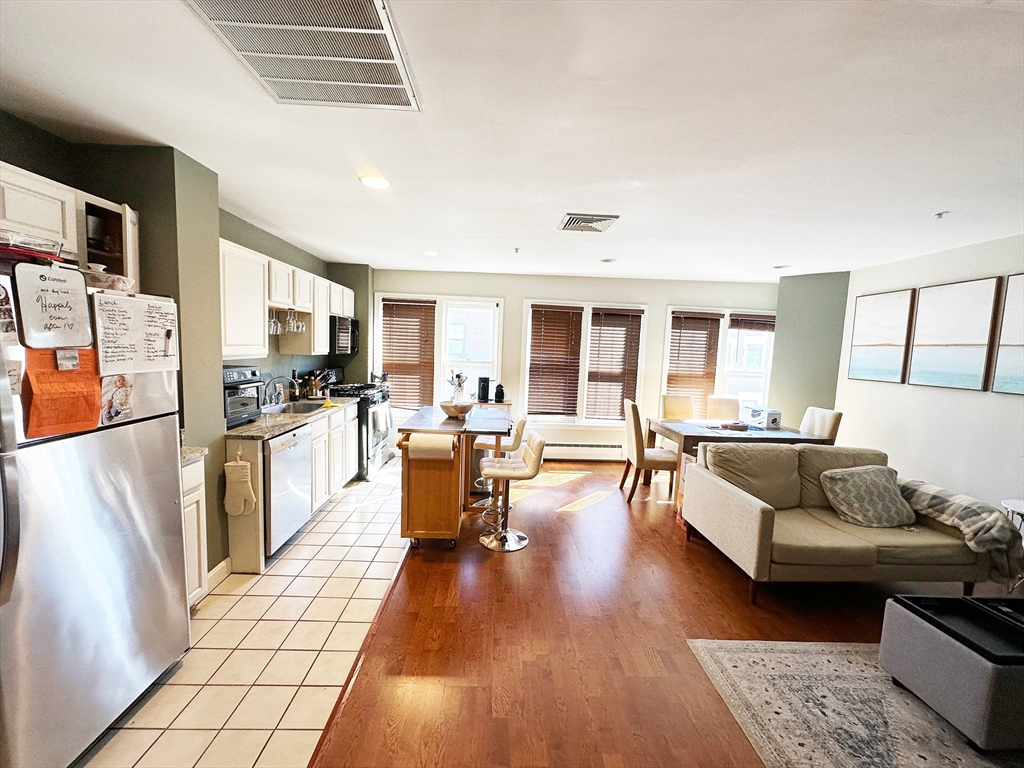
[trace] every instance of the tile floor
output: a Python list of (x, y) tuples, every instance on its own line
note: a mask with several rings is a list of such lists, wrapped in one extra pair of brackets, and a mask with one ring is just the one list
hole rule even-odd
[(400, 498), (400, 468), (395, 460), (371, 482), (353, 483), (334, 497), (279, 551), (264, 575), (232, 574), (199, 603), (191, 621), (192, 648), (76, 764), (76, 768), (253, 768), (305, 768), (354, 663), (358, 650), (407, 551), (408, 543), (399, 536)]

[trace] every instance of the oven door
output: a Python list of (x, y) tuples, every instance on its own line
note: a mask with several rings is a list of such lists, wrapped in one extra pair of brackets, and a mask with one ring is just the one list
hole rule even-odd
[(392, 416), (389, 403), (385, 401), (369, 407), (367, 424), (368, 442), (367, 450), (368, 456), (368, 468), (381, 466), (387, 460), (389, 435), (392, 427)]
[(234, 426), (244, 423), (260, 413), (263, 389), (263, 381), (257, 383), (225, 388), (224, 398), (225, 402), (225, 416), (228, 426)]

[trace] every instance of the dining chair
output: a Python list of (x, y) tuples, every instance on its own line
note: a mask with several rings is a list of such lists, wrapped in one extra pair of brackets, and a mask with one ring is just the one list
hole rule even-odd
[(728, 396), (718, 396), (712, 395), (707, 398), (708, 414), (707, 419), (730, 421), (736, 421), (739, 417), (739, 398)]
[(694, 398), (690, 395), (662, 395), (662, 415), (663, 419), (676, 421), (694, 418), (695, 411), (694, 404)]
[(656, 448), (646, 447), (639, 411), (635, 402), (627, 399), (623, 401), (626, 417), (627, 439), (627, 462), (618, 488), (623, 488), (631, 467), (635, 467), (635, 473), (631, 489), (627, 498), (627, 504), (632, 502), (642, 471), (668, 471), (670, 475), (670, 498), (674, 491), (675, 483), (675, 472), (678, 460), (678, 452), (672, 448)]
[(811, 434), (821, 437), (825, 437), (834, 442), (836, 438), (842, 416), (842, 412), (816, 407), (810, 405), (806, 410), (800, 425), (800, 432)]

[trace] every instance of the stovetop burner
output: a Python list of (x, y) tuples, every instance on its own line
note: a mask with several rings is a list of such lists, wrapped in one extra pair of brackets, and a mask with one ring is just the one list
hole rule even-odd
[(358, 397), (365, 402), (374, 403), (382, 402), (388, 400), (388, 390), (386, 386), (379, 384), (346, 384), (344, 385), (333, 385), (329, 387), (329, 395), (333, 397)]

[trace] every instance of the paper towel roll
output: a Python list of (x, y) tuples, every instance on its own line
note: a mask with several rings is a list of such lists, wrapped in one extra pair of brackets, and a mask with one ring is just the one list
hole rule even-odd
[(408, 454), (410, 459), (452, 460), (454, 456), (454, 437), (449, 434), (430, 434), (414, 433), (409, 435), (408, 444)]

